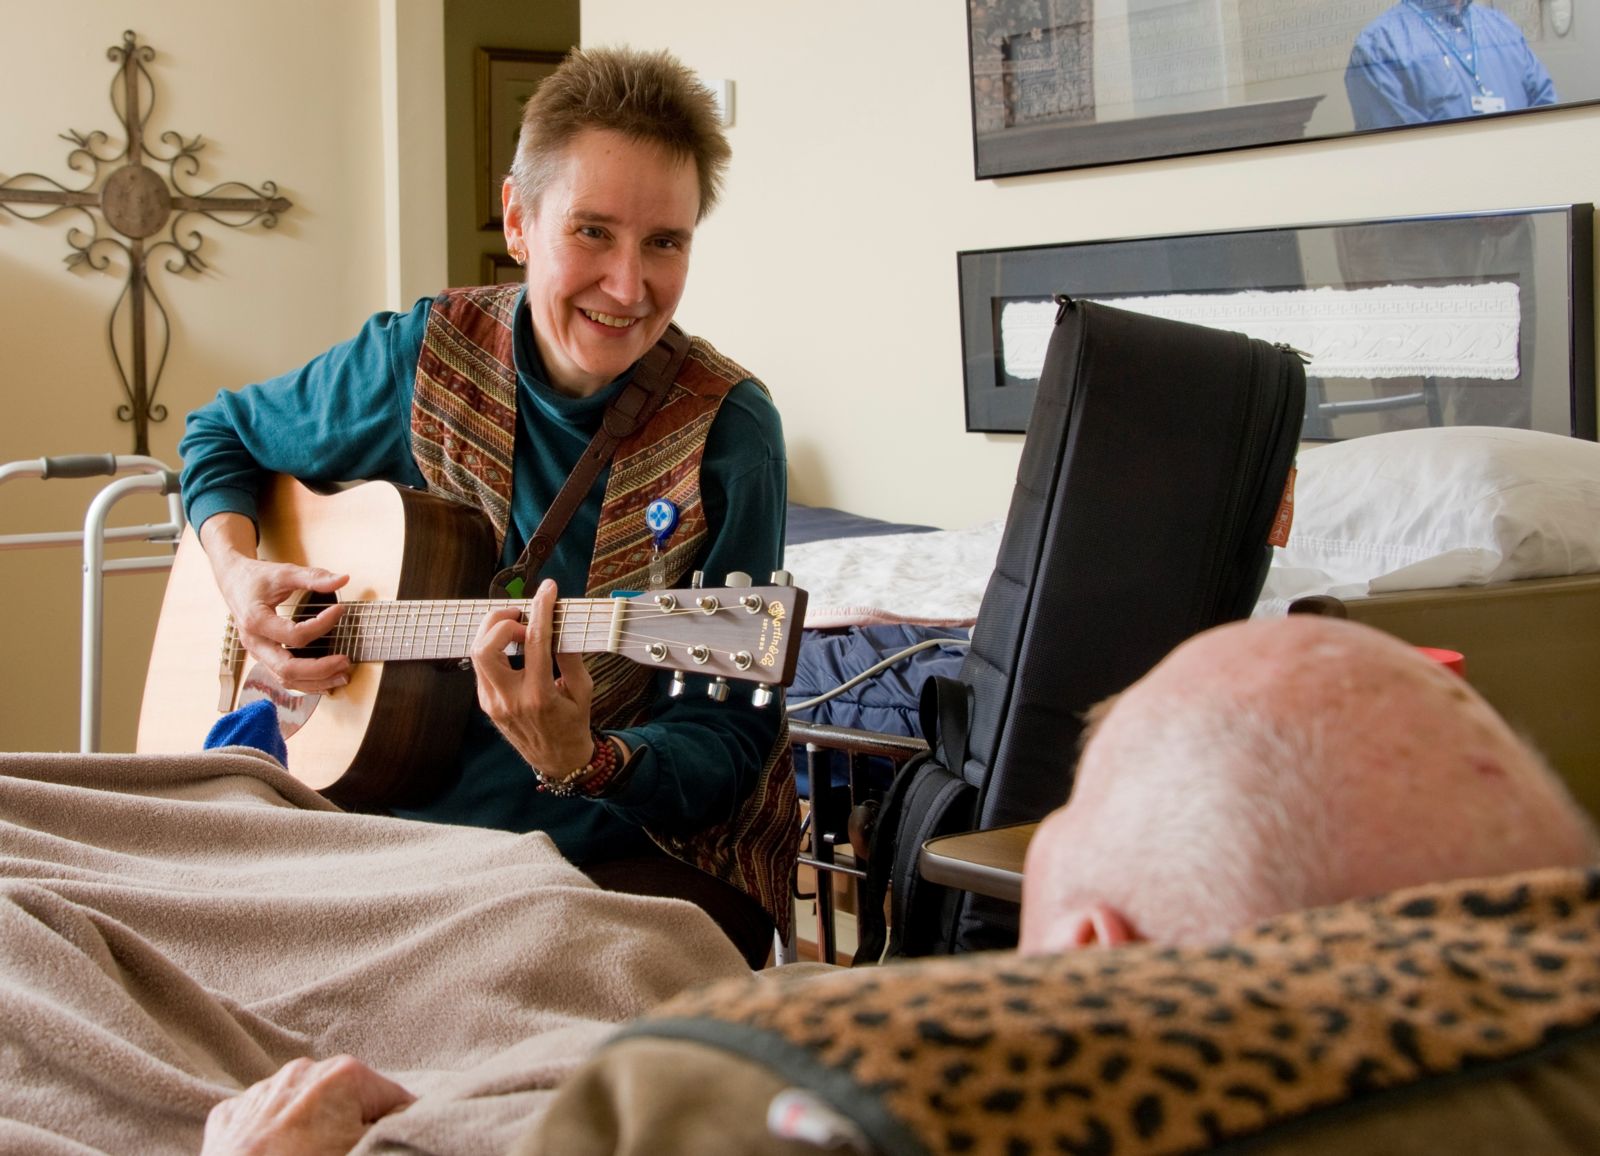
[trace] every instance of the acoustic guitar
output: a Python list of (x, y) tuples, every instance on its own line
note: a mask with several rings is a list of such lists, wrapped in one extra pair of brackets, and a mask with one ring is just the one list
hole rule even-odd
[[(344, 609), (332, 632), (299, 654), (347, 654), (354, 664), (348, 685), (323, 695), (288, 690), (243, 650), (196, 534), (186, 529), (169, 578), (148, 669), (136, 744), (138, 752), (194, 752), (220, 715), (263, 697), (276, 703), (293, 775), (347, 809), (375, 809), (417, 800), (440, 785), (441, 768), (452, 766), (475, 688), (468, 658), (483, 615), (493, 608), (532, 605), (525, 599), (462, 599), (461, 594), (486, 590), (493, 575), (494, 539), (486, 519), (473, 508), (386, 483), (369, 482), (332, 494), (318, 494), (290, 478), (277, 478), (261, 502), (259, 557), (347, 573), (351, 580), (335, 595), (308, 594), (279, 613), (308, 617), (337, 599)], [(674, 672), (673, 691), (685, 687), (684, 672), (705, 676), (711, 698), (726, 700), (733, 682), (754, 684), (749, 708), (778, 710), (774, 689), (793, 681), (806, 595), (779, 572), (770, 586), (753, 586), (746, 575), (730, 575), (724, 588), (651, 591), (610, 598), (560, 598), (555, 611), (556, 647), (562, 653), (606, 654)]]

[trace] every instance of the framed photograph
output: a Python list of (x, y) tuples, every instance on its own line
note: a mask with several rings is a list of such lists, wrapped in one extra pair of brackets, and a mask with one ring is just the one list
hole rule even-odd
[(510, 168), (516, 149), (523, 106), (542, 80), (551, 74), (565, 57), (563, 52), (479, 47), (475, 57), (476, 196), (481, 230), (501, 229), (501, 185)]
[(1571, 0), (1358, 0), (1173, 0), (1097, 3), (1092, 0), (973, 0), (967, 5), (975, 174), (980, 179), (1338, 136), (1595, 102), (1600, 96), (1600, 35), (1574, 18)]
[(1306, 440), (1337, 440), (1390, 429), (1429, 425), (1490, 425), (1529, 428), (1596, 440), (1596, 406), (1593, 206), (1576, 204), (1513, 211), (1361, 221), (958, 253), (967, 430), (978, 432), (1024, 432), (1060, 294), (1250, 334), (1309, 353)]
[(480, 280), (481, 285), (512, 283), (521, 283), (525, 278), (525, 269), (504, 253), (484, 253), (481, 259)]

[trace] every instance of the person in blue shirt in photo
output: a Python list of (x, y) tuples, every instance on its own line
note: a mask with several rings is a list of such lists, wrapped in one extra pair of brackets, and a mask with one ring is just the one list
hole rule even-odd
[(1463, 118), (1552, 104), (1558, 100), (1552, 79), (1529, 45), (1520, 28), (1503, 13), (1470, 0), (1403, 0), (1364, 27), (1355, 42), (1344, 78), (1356, 129), (1361, 130)]

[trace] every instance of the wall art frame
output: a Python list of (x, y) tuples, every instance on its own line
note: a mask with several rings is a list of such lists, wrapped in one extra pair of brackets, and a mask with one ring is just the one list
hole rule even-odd
[(1305, 438), (1328, 441), (1412, 425), (1507, 425), (1596, 440), (1595, 313), (1593, 205), (1582, 203), (1487, 212), (1320, 223), (1268, 228), (963, 251), (957, 254), (967, 431), (990, 433), (1025, 433), (1058, 293), (1280, 340), (1311, 353)]
[(474, 61), (474, 91), (476, 204), (480, 230), (497, 230), (502, 227), (501, 186), (514, 158), (523, 105), (543, 80), (552, 73), (565, 57), (564, 52), (500, 48), (477, 48)]
[(526, 270), (507, 254), (495, 252), (482, 254), (480, 261), (480, 284), (484, 285), (514, 283), (521, 283), (525, 278)]
[[(1546, 0), (1473, 0), (1464, 19), (1447, 14), (1444, 0), (1165, 0), (972, 0), (968, 5), (968, 54), (975, 178), (984, 179), (1410, 128), (1428, 123), (1520, 115), (1600, 101), (1600, 27), (1561, 17), (1561, 6)], [(1488, 61), (1482, 84), (1471, 84), (1448, 52), (1458, 39), (1457, 59)]]

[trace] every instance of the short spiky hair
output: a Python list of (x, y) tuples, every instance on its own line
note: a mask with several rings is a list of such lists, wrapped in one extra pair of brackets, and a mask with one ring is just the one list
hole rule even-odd
[(717, 202), (731, 151), (719, 120), (713, 96), (696, 75), (666, 51), (645, 52), (619, 48), (573, 49), (554, 73), (543, 81), (525, 106), (512, 175), (525, 205), (532, 206), (547, 186), (573, 138), (588, 129), (611, 130), (636, 141), (653, 142), (673, 156), (693, 160), (697, 174), (700, 198), (697, 220), (703, 219)]

